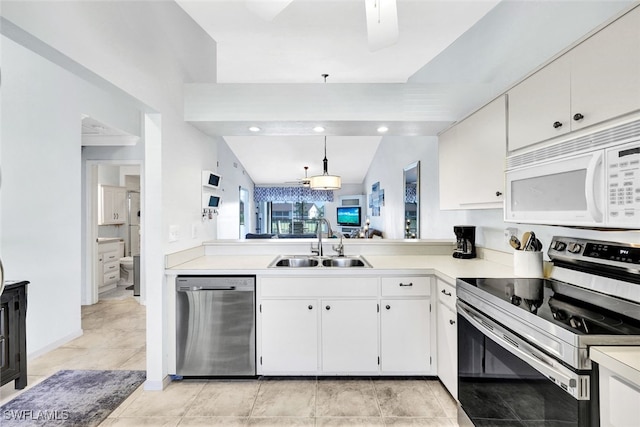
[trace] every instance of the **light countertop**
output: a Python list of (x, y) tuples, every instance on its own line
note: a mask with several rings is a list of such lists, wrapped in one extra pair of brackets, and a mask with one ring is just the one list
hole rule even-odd
[(620, 376), (640, 386), (640, 347), (634, 346), (595, 346), (590, 348), (589, 353), (592, 360)]
[(97, 243), (100, 244), (104, 244), (108, 243), (119, 242), (123, 240), (120, 238), (98, 237), (100, 238), (97, 238)]
[(268, 268), (269, 264), (275, 259), (277, 255), (251, 255), (247, 256), (229, 255), (216, 256), (210, 255), (204, 255), (166, 270), (166, 274), (238, 274), (239, 272), (266, 275), (316, 275), (320, 274), (337, 275), (351, 274), (364, 275), (376, 275), (382, 273), (401, 273), (414, 272), (420, 274), (435, 274), (447, 277), (452, 280), (458, 277), (513, 277), (513, 267), (477, 258), (468, 260), (456, 259), (449, 255), (399, 255), (395, 256), (365, 255), (364, 258), (370, 263), (373, 268), (338, 268), (320, 267), (298, 268)]

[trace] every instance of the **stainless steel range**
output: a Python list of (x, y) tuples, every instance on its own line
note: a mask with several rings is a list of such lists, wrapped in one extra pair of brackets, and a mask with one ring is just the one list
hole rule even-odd
[(554, 264), (551, 279), (501, 278), (466, 278), (457, 280), (458, 310), (458, 396), (463, 409), (476, 425), (543, 426), (599, 426), (597, 368), (589, 358), (589, 347), (596, 345), (640, 345), (640, 244), (595, 241), (555, 236), (547, 252)]

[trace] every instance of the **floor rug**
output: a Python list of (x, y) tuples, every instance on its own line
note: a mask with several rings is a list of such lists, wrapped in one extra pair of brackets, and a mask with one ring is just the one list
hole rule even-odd
[(51, 425), (80, 426), (97, 426), (131, 394), (146, 378), (146, 371), (94, 370), (62, 370), (41, 382), (0, 407), (0, 423), (1, 427), (16, 426), (47, 426)]

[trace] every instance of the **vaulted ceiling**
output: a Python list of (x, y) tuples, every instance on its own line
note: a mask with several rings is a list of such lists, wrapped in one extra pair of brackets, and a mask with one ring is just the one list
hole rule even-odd
[[(437, 0), (397, 0), (399, 39), (393, 46), (371, 52), (368, 48), (364, 0), (175, 0), (217, 43), (217, 83), (323, 83), (322, 73), (330, 74), (326, 83), (404, 83), (420, 70), (420, 77), (413, 82), (443, 83), (452, 88), (458, 101), (457, 110), (460, 114), (469, 112), (519, 79), (543, 62), (632, 3), (628, 0)], [(270, 184), (291, 182), (304, 177), (304, 166), (310, 166), (309, 175), (320, 173), (322, 165), (322, 132), (317, 136), (286, 135), (282, 136), (261, 136), (222, 135), (256, 184)], [(380, 136), (341, 137), (329, 135), (326, 147), (332, 174), (342, 175), (346, 183), (361, 183), (380, 141)], [(278, 3), (285, 7), (271, 19), (262, 19), (249, 4), (258, 1)]]

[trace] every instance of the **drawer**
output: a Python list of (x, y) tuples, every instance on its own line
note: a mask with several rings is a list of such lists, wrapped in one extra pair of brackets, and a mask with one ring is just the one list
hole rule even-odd
[(453, 310), (456, 311), (456, 287), (440, 279), (436, 279), (437, 281), (437, 292), (439, 301), (446, 305)]
[(397, 277), (382, 277), (382, 296), (429, 296), (431, 288), (431, 277), (423, 277), (399, 276)]
[(116, 283), (119, 281), (120, 277), (120, 271), (118, 268), (117, 270), (106, 274), (104, 274), (103, 285), (107, 285), (111, 284)]
[(378, 293), (378, 278), (371, 277), (277, 277), (266, 277), (259, 280), (262, 297), (320, 297), (324, 298), (343, 297), (377, 297)]
[(103, 257), (103, 261), (106, 263), (117, 261), (121, 258), (119, 251), (115, 250), (117, 251), (112, 251), (104, 253)]
[(119, 270), (120, 266), (119, 261), (113, 261), (115, 262), (110, 262), (104, 263), (103, 268), (103, 274), (106, 274)]

